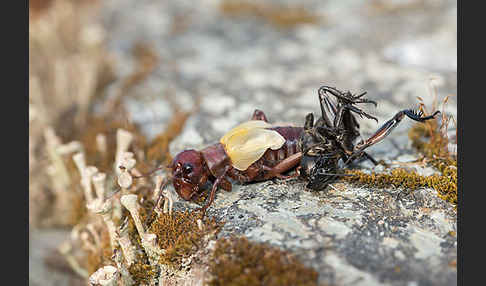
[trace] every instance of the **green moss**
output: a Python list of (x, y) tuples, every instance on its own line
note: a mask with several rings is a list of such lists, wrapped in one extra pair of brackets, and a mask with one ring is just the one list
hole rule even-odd
[(150, 285), (156, 277), (158, 271), (156, 267), (150, 265), (146, 257), (145, 257), (139, 252), (136, 260), (128, 269), (129, 272), (136, 285), (145, 284)]
[(414, 125), (409, 132), (409, 138), (412, 142), (412, 146), (420, 153), (424, 156), (424, 161), (439, 170), (441, 174), (432, 176), (428, 179), (428, 185), (438, 191), (438, 195), (443, 199), (457, 205), (457, 160), (455, 154), (450, 154), (448, 148), (449, 140), (442, 130), (445, 130), (449, 122), (449, 120), (443, 116), (441, 125), (437, 119), (430, 120), (424, 123)]
[(401, 168), (392, 169), (390, 173), (374, 173), (368, 174), (358, 170), (347, 170), (346, 174), (352, 174), (355, 176), (344, 177), (343, 179), (349, 182), (362, 184), (375, 187), (384, 188), (392, 186), (404, 188), (410, 190), (416, 190), (420, 188), (433, 188), (438, 192), (438, 196), (445, 200), (457, 205), (457, 171), (454, 166), (445, 167), (444, 173), (430, 176), (422, 176), (413, 171), (408, 171)]
[(217, 286), (226, 285), (231, 286), (266, 285), (270, 286), (283, 285), (317, 285), (318, 273), (311, 268), (305, 266), (293, 256), (286, 252), (267, 244), (250, 242), (246, 237), (233, 237), (231, 238), (217, 240), (214, 252), (210, 260), (209, 271), (212, 277), (207, 283), (211, 286)]
[(159, 246), (167, 252), (161, 256), (159, 262), (175, 269), (179, 269), (182, 259), (190, 256), (202, 247), (204, 247), (206, 241), (204, 237), (207, 235), (215, 235), (219, 230), (222, 225), (213, 218), (205, 216), (202, 221), (203, 223), (203, 230), (198, 229), (197, 221), (200, 217), (199, 213), (184, 211), (176, 211), (171, 215), (162, 213), (156, 218), (149, 228), (149, 232), (156, 234)]
[[(432, 176), (422, 176), (414, 172), (399, 168), (391, 170), (389, 173), (379, 174), (375, 173), (367, 174), (361, 171), (351, 170), (346, 173), (356, 175), (343, 178), (345, 181), (379, 187), (383, 188), (391, 186), (400, 187), (411, 190), (428, 187), (436, 190), (439, 197), (457, 206), (457, 161), (454, 154), (450, 154), (448, 148), (449, 140), (443, 131), (447, 129), (450, 118), (446, 118), (443, 113), (439, 124), (439, 118), (435, 118), (422, 123), (417, 123), (410, 129), (408, 134), (413, 146), (419, 153), (423, 155), (423, 162), (437, 169), (440, 173)], [(447, 103), (447, 98), (443, 100), (443, 104)], [(434, 105), (432, 110), (437, 110)], [(425, 107), (421, 104), (422, 109)]]

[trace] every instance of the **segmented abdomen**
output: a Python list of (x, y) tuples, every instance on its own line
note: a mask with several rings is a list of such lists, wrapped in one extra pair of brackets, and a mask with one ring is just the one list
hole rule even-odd
[(271, 129), (276, 131), (283, 136), (286, 140), (283, 146), (275, 151), (270, 149), (266, 151), (264, 155), (260, 160), (264, 160), (266, 166), (271, 166), (276, 165), (281, 161), (294, 154), (300, 151), (298, 144), (300, 136), (303, 131), (303, 127), (276, 127)]
[(255, 162), (245, 171), (240, 171), (232, 167), (227, 173), (229, 177), (240, 182), (245, 183), (253, 181), (257, 181), (264, 180), (266, 172), (264, 171), (263, 166), (270, 167), (270, 168), (276, 165), (288, 157), (300, 151), (298, 144), (300, 136), (303, 131), (303, 127), (276, 127), (271, 129), (273, 129), (283, 136), (286, 140), (283, 146), (276, 150), (268, 149), (260, 159)]

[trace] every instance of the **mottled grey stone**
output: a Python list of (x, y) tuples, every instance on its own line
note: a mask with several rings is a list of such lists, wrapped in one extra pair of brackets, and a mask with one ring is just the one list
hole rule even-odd
[[(360, 120), (362, 136), (367, 137), (400, 109), (418, 107), (417, 95), (427, 104), (433, 103), (428, 79), (435, 77), (440, 97), (457, 93), (456, 70), (456, 1), (408, 1), (395, 12), (374, 11), (370, 1), (299, 1), (327, 20), (318, 25), (304, 25), (288, 30), (280, 30), (257, 18), (233, 18), (221, 15), (217, 8), (220, 1), (146, 1), (110, 0), (103, 3), (103, 20), (109, 36), (109, 49), (117, 55), (117, 63), (127, 74), (133, 65), (129, 49), (140, 40), (151, 44), (162, 59), (157, 69), (136, 91), (137, 96), (124, 101), (133, 121), (141, 124), (145, 133), (152, 138), (166, 125), (172, 113), (164, 104), (171, 95), (185, 109), (192, 108), (196, 97), (202, 97), (200, 109), (188, 119), (183, 131), (170, 145), (172, 155), (187, 148), (200, 148), (215, 142), (227, 131), (237, 124), (249, 119), (255, 107), (265, 111), (270, 121), (301, 126), (307, 113), (319, 114), (317, 88), (323, 84), (358, 93), (366, 90), (369, 98), (378, 101), (378, 107), (362, 106), (377, 117), (379, 124), (371, 120)], [(305, 264), (318, 270), (321, 282), (339, 285), (456, 285), (457, 269), (449, 264), (457, 259), (457, 238), (450, 233), (457, 231), (456, 213), (452, 205), (438, 198), (434, 190), (424, 189), (407, 195), (407, 190), (366, 188), (337, 183), (319, 192), (305, 190), (305, 182), (293, 179), (247, 184), (234, 183), (232, 192), (219, 191), (208, 215), (227, 221), (220, 236), (239, 234), (248, 236), (251, 240), (270, 243), (297, 254)], [(406, 134), (413, 123), (406, 118), (389, 138), (368, 150), (370, 154), (389, 163), (413, 161), (416, 157)], [(175, 15), (186, 15), (183, 21), (188, 27), (178, 32), (172, 32)], [(456, 116), (456, 99), (451, 97), (446, 113)], [(363, 162), (361, 167), (369, 171), (383, 171), (382, 167)], [(176, 208), (195, 208), (195, 204), (178, 200)], [(429, 176), (434, 170), (416, 166), (415, 170)], [(390, 1), (388, 5), (397, 6), (403, 1)]]
[[(419, 7), (404, 9), (402, 13), (369, 15), (370, 4), (357, 1), (322, 2), (306, 1), (316, 11), (326, 17), (326, 25), (306, 25), (287, 31), (280, 31), (254, 18), (250, 20), (225, 18), (215, 9), (218, 2), (202, 2), (189, 8), (186, 4), (158, 4), (169, 9), (162, 14), (170, 18), (173, 9), (190, 10), (189, 28), (180, 34), (171, 35), (166, 24), (157, 27), (144, 17), (140, 19), (121, 8), (114, 9), (108, 16), (124, 19), (132, 26), (143, 27), (144, 40), (152, 42), (161, 56), (175, 61), (177, 69), (161, 64), (158, 71), (147, 80), (175, 89), (177, 101), (185, 106), (197, 96), (202, 96), (200, 111), (190, 117), (181, 135), (170, 145), (173, 155), (187, 148), (200, 148), (217, 141), (228, 130), (249, 118), (255, 108), (265, 111), (270, 121), (282, 124), (302, 125), (307, 112), (319, 113), (317, 88), (324, 84), (355, 92), (367, 91), (369, 98), (378, 101), (378, 107), (364, 106), (365, 110), (375, 114), (379, 121), (361, 120), (362, 137), (368, 136), (400, 109), (418, 107), (417, 95), (430, 105), (432, 101), (429, 79), (434, 76), (440, 96), (456, 93), (456, 9), (454, 1), (439, 4), (435, 1), (425, 2)], [(456, 285), (457, 270), (448, 264), (456, 260), (457, 239), (449, 233), (456, 231), (456, 214), (453, 206), (439, 199), (433, 189), (423, 189), (408, 195), (406, 190), (355, 187), (342, 183), (336, 183), (319, 193), (305, 189), (305, 182), (297, 180), (273, 180), (266, 182), (242, 185), (235, 182), (232, 192), (220, 191), (207, 214), (226, 221), (220, 236), (242, 234), (255, 241), (267, 242), (298, 254), (304, 263), (317, 269), (321, 282), (337, 285)], [(369, 152), (378, 159), (383, 159), (394, 166), (418, 159), (408, 140), (407, 132), (413, 123), (406, 119), (388, 139), (370, 148)], [(124, 27), (107, 25), (113, 34), (111, 46), (123, 52), (130, 37), (136, 36), (132, 41), (140, 39), (141, 35), (126, 34)], [(430, 175), (438, 171), (429, 167), (409, 166), (423, 175)], [(364, 170), (383, 171), (383, 167), (364, 162), (360, 165)], [(454, 96), (445, 112), (455, 115), (457, 110)], [(194, 208), (196, 204), (179, 201), (176, 206)], [(136, 5), (151, 6), (142, 0)], [(121, 0), (122, 5), (135, 5)]]

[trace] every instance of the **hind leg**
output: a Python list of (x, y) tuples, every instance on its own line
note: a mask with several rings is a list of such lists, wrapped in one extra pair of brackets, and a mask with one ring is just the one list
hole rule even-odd
[(388, 136), (391, 132), (402, 120), (406, 116), (415, 121), (420, 122), (424, 122), (428, 120), (432, 119), (438, 114), (440, 114), (440, 111), (436, 111), (431, 115), (427, 116), (423, 116), (423, 112), (419, 111), (415, 111), (410, 109), (406, 109), (398, 112), (394, 117), (383, 124), (371, 137), (364, 141), (359, 142), (355, 147), (355, 149), (346, 161), (346, 165), (347, 164), (354, 160), (363, 155), (363, 151), (367, 148), (381, 141)]
[(266, 116), (263, 111), (259, 110), (260, 109), (255, 109), (255, 110), (251, 118), (251, 120), (263, 120), (264, 122), (268, 122), (268, 118), (267, 120)]

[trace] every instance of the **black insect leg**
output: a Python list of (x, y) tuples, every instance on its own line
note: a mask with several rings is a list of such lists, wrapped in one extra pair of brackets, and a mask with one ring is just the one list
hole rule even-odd
[(347, 110), (352, 111), (359, 115), (361, 117), (367, 117), (365, 118), (376, 120), (374, 121), (378, 122), (378, 119), (366, 113), (360, 109), (352, 105), (346, 104), (347, 105), (343, 105), (338, 108), (338, 111), (334, 120), (334, 125), (337, 127), (339, 127), (342, 121), (343, 116), (344, 114)]
[(324, 139), (322, 134), (315, 131), (326, 127), (322, 127), (315, 125), (323, 120), (319, 119), (314, 125), (314, 117), (312, 113), (308, 113), (305, 119), (304, 131), (299, 140), (300, 142), (301, 150), (304, 156), (308, 155), (309, 151), (310, 151), (314, 148), (319, 147), (325, 139)]
[[(354, 164), (358, 164), (366, 160), (368, 160), (372, 162), (375, 166), (379, 164), (379, 162), (366, 152), (362, 152), (360, 156), (354, 157), (352, 164), (353, 162), (353, 166)], [(348, 160), (346, 159), (342, 160), (346, 162)]]
[(320, 104), (322, 120), (324, 124), (323, 125), (320, 121), (318, 126), (325, 126), (331, 128), (334, 126), (328, 116), (326, 110), (325, 105), (327, 109), (335, 115), (336, 114), (336, 110), (334, 106), (332, 104), (327, 97), (326, 93), (321, 93), (319, 89), (319, 92), (318, 92)]
[(366, 152), (363, 152), (363, 157), (368, 160), (372, 162), (375, 166), (379, 164), (379, 162), (377, 161), (370, 155)]
[(381, 141), (390, 134), (393, 129), (396, 128), (403, 118), (406, 116), (415, 121), (421, 122), (425, 122), (427, 120), (433, 119), (435, 115), (439, 114), (441, 112), (437, 111), (430, 116), (422, 117), (423, 113), (407, 109), (398, 112), (393, 118), (389, 120), (382, 126), (368, 139), (357, 144), (353, 153), (346, 161), (345, 164), (347, 164), (361, 156), (362, 156), (365, 149)]
[(348, 105), (338, 105), (337, 110), (330, 102), (330, 106), (335, 110), (333, 126), (334, 125), (333, 131), (337, 134), (335, 135), (341, 137), (335, 142), (338, 142), (346, 153), (351, 153), (354, 149), (354, 143), (355, 139), (359, 136), (359, 124), (355, 117), (351, 111), (355, 107)]
[[(360, 98), (366, 94), (366, 92), (354, 97), (350, 94), (348, 95), (344, 95), (340, 92), (333, 88), (325, 87), (321, 87), (319, 90), (319, 95), (321, 110), (323, 114), (323, 119), (325, 114), (324, 106), (333, 113), (334, 117), (334, 121), (331, 125), (337, 128), (341, 125), (344, 115), (343, 115), (347, 110), (352, 111), (359, 115), (360, 117), (364, 117), (378, 121), (375, 117), (371, 116), (352, 104), (361, 103), (373, 103), (376, 107), (376, 102), (369, 100)], [(337, 98), (339, 102), (337, 107), (333, 104), (327, 92), (328, 92)], [(331, 126), (330, 120), (329, 122), (325, 122), (329, 125), (327, 126)]]
[(321, 86), (318, 91), (319, 94), (325, 94), (329, 93), (336, 97), (340, 103), (345, 104), (369, 103), (371, 103), (375, 105), (376, 108), (377, 104), (375, 101), (367, 99), (362, 99), (362, 97), (368, 92), (364, 92), (356, 96), (353, 96), (349, 91), (344, 93), (340, 91), (335, 88), (327, 86)]

